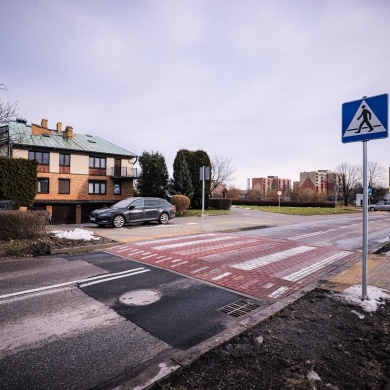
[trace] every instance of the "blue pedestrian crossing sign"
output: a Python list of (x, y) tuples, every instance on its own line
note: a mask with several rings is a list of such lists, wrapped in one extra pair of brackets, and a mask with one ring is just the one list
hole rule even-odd
[(344, 103), (342, 106), (342, 142), (345, 143), (370, 140), (384, 138), (388, 138), (388, 94), (385, 94)]

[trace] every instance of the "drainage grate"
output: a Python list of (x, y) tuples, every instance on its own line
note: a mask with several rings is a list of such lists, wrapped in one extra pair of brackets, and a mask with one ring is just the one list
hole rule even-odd
[(223, 307), (220, 309), (218, 309), (220, 312), (236, 317), (242, 316), (260, 307), (260, 305), (252, 303), (250, 303), (244, 300), (238, 300), (238, 301)]

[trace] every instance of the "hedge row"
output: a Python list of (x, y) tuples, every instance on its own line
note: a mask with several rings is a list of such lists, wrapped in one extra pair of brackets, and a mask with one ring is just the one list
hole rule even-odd
[(232, 204), (232, 199), (228, 198), (210, 198), (209, 201), (209, 207), (211, 207), (215, 209), (228, 210), (229, 210)]
[[(284, 201), (280, 200), (280, 206), (289, 207), (315, 207), (330, 208), (334, 207), (334, 202), (306, 201), (308, 202), (296, 201)], [(279, 200), (251, 200), (237, 199), (233, 199), (232, 202), (233, 205), (261, 206), (279, 206)]]
[(21, 158), (15, 158), (9, 159), (0, 157), (0, 200), (10, 200), (14, 202), (17, 209), (22, 206), (27, 207), (32, 206), (36, 194), (37, 178), (37, 170), (38, 162), (35, 160), (29, 160)]
[(33, 239), (40, 238), (48, 233), (46, 216), (44, 211), (24, 211), (13, 210), (9, 211), (0, 211), (0, 226), (2, 227), (0, 230), (0, 241), (6, 241), (20, 239)]

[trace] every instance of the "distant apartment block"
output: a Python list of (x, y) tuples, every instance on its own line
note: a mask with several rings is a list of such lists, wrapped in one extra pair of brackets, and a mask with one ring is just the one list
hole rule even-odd
[(57, 122), (56, 129), (49, 129), (47, 120), (43, 119), (41, 125), (13, 122), (0, 128), (3, 141), (0, 152), (5, 152), (11, 158), (17, 158), (34, 159), (38, 161), (36, 194), (33, 209), (43, 209), (48, 211), (52, 216), (54, 224), (75, 223), (87, 223), (89, 215), (92, 210), (105, 206), (109, 206), (122, 199), (132, 196), (134, 188), (133, 180), (137, 178), (137, 172), (134, 166), (138, 156), (129, 151), (97, 136), (75, 133), (72, 127), (68, 126), (63, 131), (61, 122)]
[(327, 196), (332, 196), (334, 193), (334, 187), (335, 183), (340, 184), (340, 173), (335, 173), (329, 170), (317, 170), (319, 171), (300, 172), (300, 176), (299, 189), (302, 192), (308, 189), (312, 190), (314, 193), (323, 194)]
[(268, 177), (252, 178), (252, 191), (259, 193), (263, 196), (266, 196), (268, 193), (273, 192), (281, 191), (285, 193), (291, 190), (291, 179), (284, 179), (277, 176), (266, 176)]

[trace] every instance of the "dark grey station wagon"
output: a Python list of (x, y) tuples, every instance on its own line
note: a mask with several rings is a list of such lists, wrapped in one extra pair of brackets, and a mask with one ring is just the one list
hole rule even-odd
[(92, 211), (89, 218), (89, 222), (101, 225), (105, 225), (120, 228), (127, 224), (141, 222), (147, 222), (156, 221), (161, 224), (167, 224), (169, 220), (175, 217), (175, 206), (163, 199), (150, 197), (132, 197), (120, 201), (108, 208), (103, 208)]

